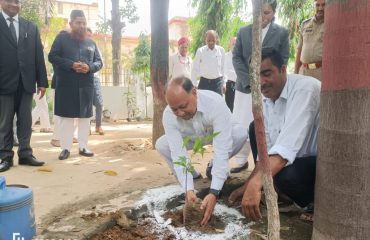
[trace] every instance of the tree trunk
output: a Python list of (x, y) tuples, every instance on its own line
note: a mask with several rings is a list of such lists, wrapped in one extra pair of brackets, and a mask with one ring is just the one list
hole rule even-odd
[(339, 239), (343, 240), (356, 239), (370, 239), (370, 164), (369, 160), (370, 152), (369, 142), (370, 136), (370, 21), (370, 1), (356, 0), (331, 0), (325, 8), (325, 24), (322, 92), (321, 96), (320, 125), (318, 148), (317, 173), (316, 180), (314, 226), (312, 240), (326, 240)]
[(260, 80), (259, 82), (260, 75), (261, 53), (261, 23), (262, 19), (261, 15), (262, 11), (262, 0), (252, 0), (253, 8), (253, 24), (252, 55), (250, 67), (251, 71), (250, 76), (251, 81), (252, 99), (253, 104), (252, 108), (253, 112), (258, 153), (258, 156), (263, 169), (263, 187), (266, 200), (268, 217), (268, 240), (280, 240), (280, 224), (277, 200), (277, 195), (274, 188), (267, 149), (265, 130), (262, 108), (262, 96), (260, 90)]
[(168, 62), (169, 48), (168, 25), (168, 12), (169, 0), (151, 0), (151, 34), (151, 56), (150, 60), (152, 89), (153, 95), (153, 102), (154, 108), (152, 141), (154, 146), (157, 139), (164, 134), (162, 119), (163, 111), (166, 106), (164, 91), (168, 76)]
[(112, 34), (112, 59), (113, 81), (113, 85), (115, 86), (119, 86), (121, 81), (120, 82), (121, 74), (121, 48), (122, 28), (124, 27), (122, 22), (121, 21), (119, 2), (119, 0), (112, 0), (112, 18), (111, 22)]

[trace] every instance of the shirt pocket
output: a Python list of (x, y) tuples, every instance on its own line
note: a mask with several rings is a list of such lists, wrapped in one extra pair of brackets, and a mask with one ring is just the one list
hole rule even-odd
[(217, 53), (215, 56), (216, 60), (216, 63), (218, 67), (221, 67), (222, 65), (222, 57), (221, 53)]

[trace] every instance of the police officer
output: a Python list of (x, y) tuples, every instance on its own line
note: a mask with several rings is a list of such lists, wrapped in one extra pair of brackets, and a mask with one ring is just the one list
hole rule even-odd
[(315, 16), (302, 22), (299, 45), (298, 46), (294, 72), (313, 77), (321, 81), (322, 58), (323, 40), (324, 22), (324, 18), (325, 0), (315, 0), (315, 4), (316, 12)]

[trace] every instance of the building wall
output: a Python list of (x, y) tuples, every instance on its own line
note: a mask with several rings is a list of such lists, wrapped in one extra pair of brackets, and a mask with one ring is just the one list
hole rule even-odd
[(77, 9), (84, 11), (85, 16), (87, 21), (87, 26), (91, 28), (94, 32), (96, 29), (96, 23), (99, 22), (99, 9), (98, 2), (91, 1), (91, 4), (81, 3), (77, 0), (76, 1), (64, 0), (54, 0), (53, 9), (54, 16), (63, 18), (67, 20), (67, 22), (69, 22), (70, 14), (72, 10)]

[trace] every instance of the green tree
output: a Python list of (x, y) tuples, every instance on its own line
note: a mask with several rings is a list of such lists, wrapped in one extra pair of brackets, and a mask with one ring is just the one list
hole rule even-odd
[(20, 15), (26, 19), (31, 21), (37, 25), (40, 29), (44, 25), (45, 21), (40, 13), (42, 13), (44, 9), (44, 6), (47, 6), (48, 2), (48, 0), (29, 0), (25, 1), (22, 1), (22, 4), (21, 11)]
[(299, 32), (301, 24), (304, 20), (314, 16), (314, 12), (313, 1), (299, 0), (279, 0), (279, 18), (283, 20), (284, 25), (288, 28), (290, 35), (290, 62), (294, 62), (296, 55), (296, 51), (299, 40), (299, 36), (300, 36)]
[[(193, 39), (192, 44), (190, 48), (190, 52), (194, 54), (198, 48), (204, 44), (204, 35), (206, 31), (211, 29), (216, 30), (219, 36), (219, 41), (223, 46), (227, 46), (231, 36), (235, 36), (238, 29), (244, 24), (242, 20), (237, 16), (244, 8), (245, 4), (243, 0), (192, 0), (191, 2), (193, 7), (198, 9), (195, 17), (189, 20), (192, 38)], [(231, 24), (236, 24), (234, 26)]]
[(151, 48), (149, 40), (149, 37), (145, 35), (142, 32), (139, 37), (139, 42), (138, 46), (134, 49), (134, 60), (132, 68), (133, 72), (137, 73), (138, 74), (143, 74), (144, 78), (146, 82), (149, 80), (150, 72), (150, 60)]

